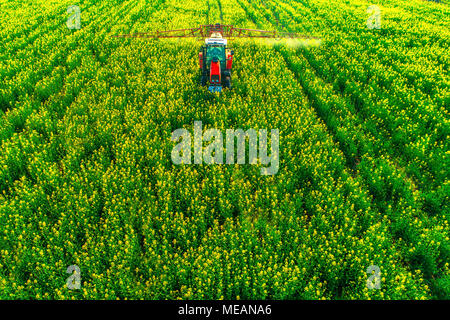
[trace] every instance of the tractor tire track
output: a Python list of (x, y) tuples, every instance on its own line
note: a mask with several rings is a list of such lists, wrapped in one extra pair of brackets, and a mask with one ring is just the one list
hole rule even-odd
[[(65, 30), (65, 21), (66, 17), (63, 18), (56, 18), (57, 23), (53, 24), (48, 23), (47, 29), (43, 33), (42, 28), (36, 30), (36, 34), (32, 36), (27, 35), (28, 41), (18, 46), (14, 46), (15, 40), (3, 43), (8, 50), (5, 50), (2, 56), (6, 60), (10, 62), (17, 60), (21, 60), (20, 55), (26, 55), (30, 56), (30, 52), (37, 51), (35, 43), (45, 34), (54, 33), (57, 29), (61, 28)], [(32, 59), (26, 62), (30, 65), (33, 65), (35, 70), (39, 70), (39, 66), (36, 66), (36, 62), (43, 64), (42, 61), (48, 61), (48, 59), (42, 59), (42, 56), (48, 55), (50, 51), (57, 47), (58, 49), (57, 53), (66, 52), (72, 47), (68, 45), (67, 41), (63, 42), (64, 47), (61, 47), (61, 42), (59, 37), (53, 37), (51, 42), (46, 43), (44, 47), (45, 50), (41, 50), (36, 54), (32, 54)], [(12, 82), (17, 83), (14, 79), (16, 77), (24, 70), (17, 66), (13, 71), (2, 71), (0, 73), (9, 78)], [(89, 10), (95, 7), (93, 3), (91, 6), (84, 8), (82, 12), (85, 14), (90, 12)], [(53, 67), (61, 65), (57, 64), (51, 63)], [(68, 38), (63, 35), (65, 40)], [(20, 82), (17, 86), (21, 87)], [(86, 28), (84, 26), (80, 31)], [(39, 78), (38, 81), (42, 79), (43, 78)], [(36, 29), (32, 28), (30, 29), (34, 30)], [(55, 20), (54, 18), (51, 22)]]
[[(393, 171), (400, 173), (409, 184), (416, 190), (420, 188), (421, 193), (423, 197), (434, 196), (440, 192), (441, 179), (437, 179), (439, 167), (434, 169), (429, 162), (425, 162), (417, 173), (415, 168), (410, 168), (418, 161), (411, 161), (403, 148), (400, 148), (396, 151), (391, 148), (384, 145), (384, 141), (389, 141), (389, 137), (392, 132), (380, 129), (375, 132), (372, 129), (367, 131), (365, 126), (366, 120), (370, 115), (369, 110), (361, 109), (363, 106), (356, 104), (352, 94), (349, 98), (343, 97), (341, 91), (334, 89), (334, 93), (339, 96), (344, 106), (347, 102), (355, 107), (349, 111), (357, 116), (356, 123), (360, 124), (366, 137), (373, 138), (381, 142), (378, 144), (372, 144), (369, 149), (376, 150), (375, 153), (383, 152), (389, 156), (392, 162), (388, 165)], [(307, 51), (301, 51), (301, 53), (306, 60), (310, 69), (314, 71), (317, 76), (328, 85), (333, 86), (331, 82), (325, 79), (323, 73), (315, 66), (320, 62), (315, 59), (314, 55)], [(356, 145), (362, 145), (360, 141), (355, 140)], [(362, 153), (360, 153), (356, 161), (359, 161), (361, 158)], [(358, 148), (358, 150), (363, 150), (367, 147)], [(427, 210), (426, 214), (433, 214)], [(385, 123), (385, 119), (381, 120)]]
[(250, 13), (247, 6), (244, 6), (240, 0), (236, 0), (236, 1), (246, 14), (250, 19), (255, 26), (259, 25), (258, 24), (256, 18), (253, 14)]
[(217, 0), (218, 4), (219, 11), (220, 15), (220, 22), (223, 23), (223, 17), (222, 8), (221, 1), (219, 0)]
[[(63, 83), (58, 91), (53, 93), (44, 103), (39, 103), (38, 98), (34, 95), (30, 96), (32, 107), (28, 114), (27, 114), (21, 118), (24, 124), (31, 115), (38, 113), (45, 108), (52, 110), (53, 109), (58, 109), (58, 106), (63, 106), (62, 110), (56, 110), (52, 119), (55, 123), (63, 119), (66, 111), (71, 107), (81, 93), (89, 88), (89, 87), (85, 85), (75, 94), (70, 97), (69, 100), (64, 100), (64, 96), (63, 92), (67, 89), (65, 83), (66, 78), (72, 74), (76, 74), (77, 71), (88, 68), (90, 68), (87, 66), (78, 65), (63, 77)], [(24, 175), (33, 181), (33, 179), (26, 168), (27, 163), (21, 163), (21, 167), (17, 168), (16, 172), (10, 175), (13, 179), (17, 179), (20, 175)], [(14, 128), (13, 132), (2, 134), (2, 140), (6, 140), (10, 141), (18, 138), (18, 134), (25, 128), (23, 124), (19, 128)], [(47, 135), (43, 135), (44, 143), (50, 143), (50, 137)], [(104, 17), (100, 16), (94, 21), (98, 21)], [(7, 113), (5, 119), (6, 121), (10, 113)], [(53, 159), (58, 163), (61, 159)], [(96, 55), (92, 56), (96, 61)], [(126, 4), (130, 6), (131, 2)], [(84, 36), (80, 33), (80, 37)], [(105, 17), (106, 15), (110, 12), (106, 12)], [(10, 191), (4, 190), (8, 193)]]
[[(49, 34), (55, 31), (59, 28), (66, 29), (65, 22), (67, 18), (65, 17), (63, 18), (55, 18), (51, 20), (48, 24), (43, 26), (38, 24), (39, 28), (30, 28), (30, 33), (35, 30), (35, 34), (32, 35), (28, 34), (25, 35), (28, 41), (21, 44), (17, 46), (14, 46), (18, 41), (13, 40), (9, 41), (3, 41), (1, 44), (4, 48), (0, 57), (6, 59), (13, 56), (14, 58), (23, 53), (29, 54), (36, 46), (36, 42), (45, 34)], [(57, 44), (59, 44), (58, 38), (55, 37), (52, 42), (47, 45), (47, 48), (52, 48), (57, 47)], [(87, 13), (90, 9), (94, 8), (93, 4), (92, 6), (86, 8), (81, 12)], [(42, 57), (40, 56), (33, 56), (37, 62)], [(43, 55), (47, 52), (39, 52)], [(51, 24), (55, 20), (58, 22)], [(42, 28), (47, 28), (43, 31)]]
[[(280, 23), (280, 19), (279, 14), (275, 12), (268, 7), (266, 2), (264, 0), (260, 0), (260, 2), (264, 7), (266, 11), (270, 14), (273, 20), (275, 20), (277, 28), (277, 29), (281, 29), (281, 31), (286, 31), (285, 25)], [(266, 20), (270, 21), (267, 17)]]

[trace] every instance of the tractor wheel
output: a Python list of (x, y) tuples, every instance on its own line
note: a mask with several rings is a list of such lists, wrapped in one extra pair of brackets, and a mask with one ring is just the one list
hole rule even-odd
[(201, 84), (202, 86), (206, 86), (207, 82), (207, 78), (206, 74), (202, 74), (201, 77)]
[(231, 86), (231, 78), (232, 77), (229, 76), (225, 77), (224, 84), (225, 89), (226, 88), (229, 88), (230, 90)]

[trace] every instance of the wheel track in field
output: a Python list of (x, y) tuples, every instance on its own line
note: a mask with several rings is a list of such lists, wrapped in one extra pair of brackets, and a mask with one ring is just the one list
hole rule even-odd
[[(144, 238), (143, 232), (141, 227), (134, 225), (133, 224), (133, 228), (135, 232), (136, 238), (139, 243), (139, 247), (141, 248), (141, 252), (144, 252), (142, 242)], [(154, 2), (151, 12), (150, 17), (155, 15), (159, 12), (157, 11), (164, 10), (160, 7), (167, 7), (167, 4), (165, 0), (163, 0), (155, 5)], [(121, 39), (117, 39), (118, 43), (115, 48), (116, 49), (128, 46), (130, 44), (126, 41)], [(107, 63), (101, 65), (101, 69), (105, 70), (111, 67), (117, 60), (109, 60)], [(109, 235), (108, 231), (98, 230), (98, 237), (105, 236)], [(98, 210), (98, 214), (101, 218), (104, 210), (103, 203)], [(103, 260), (103, 264), (107, 269), (110, 265), (110, 261), (106, 259)], [(134, 25), (142, 21), (138, 20), (128, 27), (132, 31)], [(89, 88), (84, 87), (80, 92), (87, 93)], [(83, 155), (83, 159), (89, 158), (90, 155)], [(103, 95), (101, 94), (95, 97), (102, 99)], [(103, 195), (101, 188), (97, 189), (99, 193)], [(133, 50), (137, 50), (134, 48), (129, 51), (131, 55)], [(140, 10), (147, 10), (149, 8), (147, 7)], [(89, 108), (89, 105), (84, 106)], [(131, 12), (128, 9), (127, 12)], [(128, 85), (124, 83), (124, 86)], [(136, 219), (140, 219), (137, 216)], [(119, 15), (122, 17), (123, 15)], [(104, 33), (108, 33), (107, 31)], [(132, 4), (132, 2), (129, 3)], [(139, 11), (137, 12), (143, 12)], [(105, 82), (107, 81), (103, 80)]]
[(281, 28), (281, 30), (285, 31), (286, 29), (284, 25), (280, 23), (280, 19), (279, 14), (270, 9), (267, 5), (265, 1), (266, 0), (260, 0), (260, 1), (266, 9), (267, 10), (269, 11), (274, 21), (275, 19), (277, 28)]
[[(248, 7), (238, 1), (241, 7), (244, 11), (249, 12), (249, 11), (244, 8), (248, 8)], [(328, 136), (332, 137), (333, 136), (326, 132), (326, 126), (327, 124), (328, 123), (324, 122), (324, 131)], [(313, 109), (308, 106), (308, 107), (304, 108), (307, 110), (313, 114), (314, 114), (314, 109)], [(256, 15), (250, 14), (246, 15), (252, 20), (254, 21), (253, 17)], [(292, 80), (295, 81), (296, 81), (294, 74), (294, 73), (290, 72), (292, 73)], [(257, 28), (262, 27), (259, 24), (256, 24)], [(285, 69), (289, 69), (287, 65)], [(303, 96), (307, 97), (306, 95)], [(317, 118), (320, 119), (320, 117)], [(346, 158), (342, 159), (345, 160), (345, 159)], [(300, 90), (299, 91), (300, 93)]]
[[(433, 178), (432, 180), (420, 181), (419, 176), (415, 176), (414, 184), (418, 184), (427, 191), (429, 185), (432, 184), (434, 188), (442, 182), (436, 180), (436, 185), (433, 181), (437, 174), (430, 166), (428, 163), (424, 163), (424, 168), (420, 168), (422, 178), (428, 176), (423, 174), (425, 172), (431, 175)], [(404, 165), (411, 163), (417, 163), (416, 159), (411, 161), (405, 153), (405, 149), (400, 146), (393, 146), (397, 148), (386, 147), (382, 144), (385, 152), (395, 159), (398, 159)], [(306, 60), (307, 60), (310, 67), (315, 73), (319, 77), (326, 83), (333, 87), (334, 92), (341, 95), (342, 93), (338, 90), (334, 89), (332, 82), (328, 81), (325, 77), (322, 70), (316, 66), (318, 62), (310, 53), (302, 53)], [(365, 102), (356, 103), (360, 99), (351, 93), (350, 98), (356, 110), (355, 114), (357, 115), (361, 123), (364, 123), (365, 113), (370, 115), (370, 109), (365, 106)], [(395, 130), (390, 130), (387, 123), (392, 122), (388, 119), (379, 117), (383, 130), (379, 130), (385, 139), (387, 139), (395, 133)], [(407, 170), (409, 176), (413, 176), (413, 173), (409, 170)], [(345, 101), (345, 98), (341, 96)]]
[[(280, 56), (286, 68), (291, 72), (293, 80), (297, 83), (301, 91), (311, 104), (312, 110), (318, 120), (319, 119), (324, 124), (325, 132), (332, 137), (332, 141), (337, 141), (338, 144), (334, 143), (334, 145), (342, 154), (345, 165), (345, 169), (354, 176), (352, 177), (359, 176), (356, 171), (355, 163), (357, 159), (348, 156), (348, 152), (342, 149), (342, 145), (345, 145), (345, 142), (338, 138), (337, 133), (337, 129), (330, 125), (326, 118), (322, 115), (323, 113), (317, 107), (317, 99), (311, 95), (307, 88), (306, 83), (301, 81), (296, 70), (288, 60), (284, 54), (278, 49), (274, 48), (274, 52), (279, 56)], [(236, 0), (254, 23), (259, 29), (261, 26), (257, 21), (253, 14), (249, 13), (249, 10), (239, 1), (241, 0)], [(274, 25), (271, 21), (266, 18), (266, 20), (269, 24)], [(253, 4), (249, 3), (248, 9), (250, 5), (254, 8)]]
[[(34, 47), (36, 40), (43, 36), (43, 34), (47, 34), (57, 29), (62, 26), (65, 28), (65, 24), (60, 22), (56, 23), (56, 24), (48, 26), (52, 30), (45, 30), (45, 33), (43, 33), (41, 29), (36, 29), (36, 35), (31, 42), (24, 43), (24, 47), (18, 49), (22, 52), (29, 52)], [(46, 54), (55, 47), (58, 47), (60, 52), (66, 50), (63, 48), (59, 48), (60, 43), (61, 43), (59, 37), (54, 37), (52, 42), (49, 43), (45, 46), (48, 50), (41, 53), (41, 55), (36, 56), (33, 61), (38, 61), (42, 60), (42, 56)], [(103, 14), (97, 16), (96, 20), (90, 23), (86, 26), (81, 28), (77, 33), (80, 33), (80, 38), (88, 35), (83, 33), (89, 28), (92, 28), (96, 26), (98, 21), (103, 17), (107, 15)], [(104, 4), (99, 11), (105, 11), (104, 9), (112, 6), (109, 4)], [(82, 12), (89, 12), (89, 9), (94, 8), (94, 5), (82, 10)], [(12, 78), (18, 74), (21, 70), (19, 69), (9, 77)], [(5, 56), (12, 53), (12, 51), (4, 54)], [(108, 20), (104, 19), (106, 25)], [(16, 47), (13, 51), (18, 51)], [(130, 11), (131, 7), (127, 9)], [(67, 49), (67, 44), (64, 42), (66, 46)]]
[[(420, 176), (414, 174), (411, 170), (415, 170), (410, 168), (411, 164), (419, 165), (419, 162), (414, 160), (413, 161), (409, 160), (403, 149), (399, 149), (398, 152), (394, 152), (391, 148), (386, 147), (382, 144), (384, 152), (390, 156), (393, 163), (389, 165), (393, 171), (402, 172), (402, 176), (413, 185), (419, 184), (421, 189), (427, 193), (431, 192), (432, 193), (439, 192), (440, 181), (433, 182), (435, 181), (433, 177), (437, 176), (438, 172), (429, 168), (431, 168), (428, 162), (425, 163), (424, 167), (419, 169), (421, 173)], [(302, 53), (310, 65), (311, 69), (315, 71), (317, 75), (323, 79), (325, 83), (332, 84), (323, 78), (323, 74), (316, 68), (312, 65), (311, 60), (315, 58), (310, 52), (302, 51)], [(365, 123), (364, 116), (362, 116), (360, 112), (356, 112), (360, 118), (359, 123), (363, 124)], [(384, 138), (376, 138), (370, 131), (369, 134), (379, 140)], [(334, 90), (337, 94), (341, 96), (339, 91)], [(387, 120), (381, 117), (381, 120), (385, 122)], [(390, 131), (386, 131), (388, 135), (392, 133)], [(382, 136), (386, 138), (386, 135)], [(410, 178), (414, 176), (414, 179)], [(432, 179), (430, 183), (430, 179)]]
[(209, 0), (206, 1), (207, 5), (207, 15), (206, 13), (207, 24), (208, 24), (212, 23), (210, 21), (210, 7)]
[[(48, 136), (44, 136), (42, 140), (39, 141), (39, 146), (43, 146), (51, 148), (54, 143), (58, 143), (59, 139), (51, 141)], [(65, 111), (66, 110), (71, 107), (73, 103), (79, 95), (88, 90), (90, 87), (85, 85), (81, 89), (65, 107)], [(27, 163), (22, 163), (23, 167), (20, 172), (19, 176), (24, 174), (30, 181), (34, 181), (27, 168)], [(55, 124), (55, 128), (57, 127), (57, 123), (64, 120), (63, 119), (66, 113), (58, 113), (51, 119)], [(57, 159), (49, 158), (49, 155), (46, 155), (47, 159), (52, 159), (52, 161), (57, 162), (59, 168), (62, 168), (60, 164), (64, 157), (61, 153)], [(4, 188), (3, 184), (0, 184), (0, 188), (6, 191), (5, 195), (10, 194), (10, 187), (12, 184), (10, 183)], [(64, 88), (64, 87), (58, 92), (53, 94), (52, 97), (56, 97), (56, 100), (55, 104), (59, 104), (61, 102), (58, 98)], [(88, 66), (83, 66), (79, 65), (75, 68), (78, 70), (84, 68), (88, 68)], [(56, 129), (56, 136), (62, 137), (64, 139), (63, 135)], [(108, 16), (109, 12), (105, 12), (104, 16), (100, 16), (99, 19), (101, 19), (105, 16)], [(48, 105), (44, 105), (43, 108), (47, 108), (51, 110), (52, 107)], [(41, 106), (37, 110), (33, 110), (32, 113), (40, 112)], [(36, 149), (31, 152), (34, 153), (39, 152), (43, 150)], [(17, 141), (17, 134), (12, 137)], [(98, 61), (97, 57), (94, 55), (93, 59)], [(132, 5), (131, 0), (128, 5)], [(104, 66), (104, 68), (108, 68), (108, 66)], [(129, 10), (125, 11), (129, 13)], [(74, 68), (73, 72), (76, 72)]]
[(236, 1), (246, 14), (250, 19), (255, 26), (259, 25), (258, 24), (254, 16), (249, 12), (248, 7), (244, 6), (241, 1), (242, 0), (236, 0)]
[(208, 24), (214, 24), (219, 22), (222, 23), (223, 21), (222, 5), (220, 1), (221, 0), (207, 0), (206, 2), (208, 6)]
[[(65, 89), (64, 83), (66, 78), (72, 74), (74, 74), (83, 68), (87, 68), (79, 63), (75, 68), (71, 69), (63, 78), (63, 84), (60, 89), (60, 90), (52, 94), (47, 100), (56, 97), (60, 96)], [(31, 101), (34, 107), (30, 114), (29, 114), (22, 120), (25, 124), (26, 120), (31, 113), (39, 112), (42, 107), (46, 108), (49, 107), (44, 104), (40, 103), (36, 103), (36, 98), (33, 94), (31, 97)], [(78, 93), (74, 95), (65, 109), (66, 110), (69, 108), (79, 95), (87, 87), (83, 87)], [(62, 114), (57, 114), (59, 115), (55, 117), (56, 121), (62, 117)], [(99, 62), (98, 57), (93, 55), (95, 61)], [(7, 139), (11, 138), (11, 134), (8, 136), (2, 138)], [(104, 17), (100, 15), (96, 21), (101, 19)], [(8, 113), (6, 113), (6, 120), (8, 117)], [(45, 78), (45, 75), (41, 80)], [(107, 12), (105, 16), (109, 13)], [(14, 110), (15, 108), (11, 110), (10, 111)], [(84, 49), (84, 47), (81, 48)]]
[(223, 17), (222, 8), (221, 1), (219, 0), (217, 0), (219, 10), (220, 18), (220, 22), (223, 23)]
[[(317, 15), (317, 8), (309, 6), (303, 1), (298, 2), (294, 2), (295, 6), (299, 5), (303, 7), (304, 10), (301, 10), (302, 13), (304, 11), (309, 12), (307, 15), (313, 15), (313, 16)], [(326, 19), (326, 17), (323, 13), (319, 16), (322, 18), (320, 21), (325, 29), (326, 30), (333, 30), (332, 26)], [(402, 72), (403, 71), (396, 66), (394, 67), (397, 68), (393, 71), (397, 72), (398, 76), (404, 79), (407, 79)], [(295, 7), (293, 3), (288, 3), (284, 2), (282, 3), (288, 6), (295, 12), (299, 8)], [(367, 61), (382, 61), (382, 59), (378, 58), (378, 60), (374, 58), (369, 54), (365, 58)], [(378, 55), (380, 52), (372, 50), (369, 53)], [(416, 88), (425, 95), (429, 94), (421, 89), (421, 88)], [(342, 29), (342, 33), (345, 35), (348, 31), (341, 28), (343, 27), (337, 26)], [(352, 40), (354, 44), (361, 47), (359, 43)], [(365, 47), (359, 50), (365, 52)], [(285, 10), (286, 13), (290, 15), (290, 12)], [(382, 65), (386, 66), (386, 62), (383, 62)], [(296, 18), (294, 18), (297, 22), (301, 23)], [(396, 51), (391, 50), (391, 54)], [(411, 85), (413, 84), (408, 84)]]
[[(329, 83), (331, 83), (323, 78), (323, 73), (319, 72), (321, 71), (314, 67), (313, 63), (311, 62), (312, 56), (309, 52), (304, 52), (302, 51), (303, 56), (306, 58), (309, 63), (311, 68), (313, 68), (314, 71), (315, 69), (316, 74), (320, 76), (324, 82)], [(352, 102), (354, 97), (355, 100), (356, 98), (356, 97), (352, 95)], [(381, 119), (385, 124), (386, 120), (385, 119)], [(335, 90), (334, 91), (340, 95), (340, 93)], [(392, 132), (386, 132), (390, 134)], [(358, 110), (358, 107), (357, 110), (360, 111), (362, 110)], [(367, 111), (365, 110), (364, 110), (365, 112)], [(385, 125), (386, 127), (386, 124)]]
[[(407, 171), (409, 176), (410, 174), (409, 169), (405, 170), (405, 168), (401, 168), (395, 167), (389, 163), (387, 163), (387, 165), (392, 168), (390, 169), (394, 172), (402, 172)], [(434, 262), (437, 266), (438, 264), (437, 259), (444, 258), (446, 254), (444, 249), (444, 251), (441, 251), (439, 256)], [(412, 240), (408, 240), (406, 241), (413, 241), (409, 243), (413, 246), (418, 247), (419, 247), (418, 243), (416, 241)], [(430, 275), (425, 276), (427, 277), (425, 278), (433, 284), (434, 280), (430, 278)], [(303, 54), (306, 59), (310, 64), (310, 61), (306, 55), (305, 54), (312, 56), (311, 55), (308, 51), (307, 53)], [(414, 232), (418, 235), (421, 231), (417, 229), (413, 230), (413, 234)], [(392, 234), (393, 238), (397, 238), (400, 236), (397, 234)], [(420, 265), (419, 267), (416, 265), (419, 269), (426, 268), (424, 265)], [(410, 179), (407, 175), (402, 174), (407, 180), (411, 180)], [(403, 152), (403, 150), (402, 149), (400, 153), (403, 158), (405, 156)], [(423, 212), (421, 207), (419, 206), (418, 208), (419, 212)], [(312, 70), (316, 70), (315, 71), (317, 75), (317, 70), (311, 65)], [(388, 155), (390, 150), (391, 149), (388, 150), (384, 149), (384, 150)], [(393, 158), (397, 158), (397, 154), (392, 154)], [(425, 177), (423, 169), (422, 170), (422, 177)], [(423, 188), (423, 185), (420, 180), (419, 182), (422, 186)], [(369, 182), (364, 177), (364, 181)], [(413, 262), (409, 261), (409, 265), (413, 264), (411, 263)], [(432, 223), (430, 220), (428, 223)], [(439, 274), (435, 276), (439, 277)], [(407, 159), (404, 160), (407, 162)], [(360, 114), (359, 112), (358, 115)], [(442, 271), (437, 271), (440, 272)]]

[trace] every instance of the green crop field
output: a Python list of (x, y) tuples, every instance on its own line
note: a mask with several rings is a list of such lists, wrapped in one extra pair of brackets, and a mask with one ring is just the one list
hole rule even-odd
[[(448, 1), (399, 0), (248, 0), (18, 1), (0, 0), (0, 257), (0, 299), (450, 299), (450, 248), (449, 201), (450, 11)], [(171, 157), (175, 143), (171, 136), (180, 127), (193, 134), (195, 121), (202, 121), (202, 131), (215, 128), (224, 134), (229, 129), (279, 130), (279, 166), (274, 174), (262, 175), (263, 163), (249, 164), (175, 164)], [(232, 24), (236, 27), (293, 32), (320, 37), (320, 43), (296, 45), (283, 40), (229, 40), (234, 52), (232, 88), (213, 94), (200, 84), (198, 53), (203, 41), (191, 38), (171, 39), (116, 38), (112, 35), (192, 27), (215, 23)], [(377, 10), (367, 10), (372, 4), (379, 7), (379, 27), (368, 26)], [(80, 25), (76, 26), (76, 12), (67, 8), (78, 5)]]

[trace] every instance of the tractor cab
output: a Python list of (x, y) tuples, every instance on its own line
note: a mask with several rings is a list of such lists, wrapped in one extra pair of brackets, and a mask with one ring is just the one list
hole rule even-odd
[(212, 60), (216, 59), (222, 63), (225, 63), (225, 58), (226, 60), (225, 53), (225, 45), (207, 45), (206, 48), (206, 63), (209, 65)]

